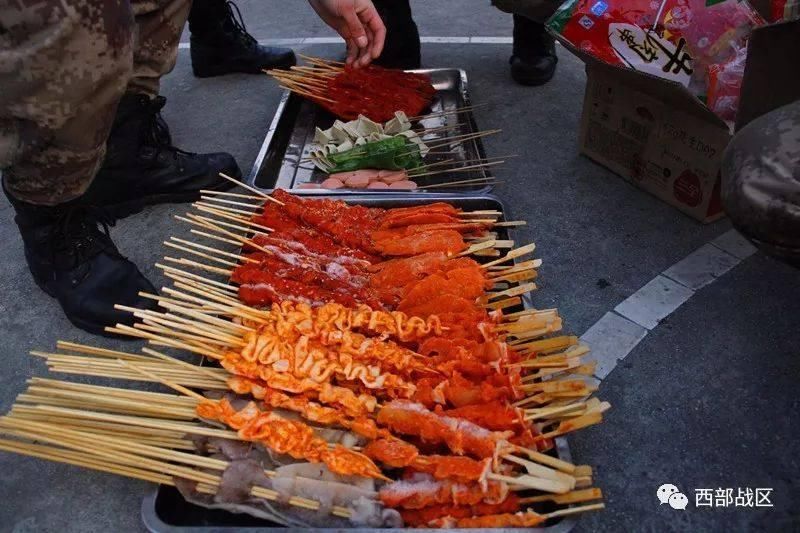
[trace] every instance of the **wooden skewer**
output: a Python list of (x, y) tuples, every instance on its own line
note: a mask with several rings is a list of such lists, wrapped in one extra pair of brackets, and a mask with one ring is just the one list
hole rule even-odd
[(508, 275), (523, 271), (539, 268), (543, 262), (539, 259), (533, 260), (517, 263), (499, 270), (494, 269), (498, 267), (490, 267), (487, 276), (491, 279)]
[(223, 212), (234, 215), (239, 215), (238, 218), (242, 221), (246, 220), (253, 215), (253, 212), (224, 206), (215, 204), (209, 204), (202, 202), (195, 202), (192, 206), (198, 208), (202, 207), (207, 209), (209, 208), (213, 209), (217, 211)]
[(446, 124), (441, 126), (430, 128), (424, 128), (420, 130), (411, 129), (416, 133), (422, 138), (430, 134), (453, 129), (460, 128), (464, 128), (470, 125), (467, 123), (461, 122), (457, 122), (457, 123), (449, 125)]
[(330, 102), (332, 103), (336, 103), (336, 100), (321, 96), (321, 95), (315, 92), (304, 90), (296, 85), (285, 79), (283, 83), (278, 85), (282, 88), (291, 91), (310, 98), (315, 100), (317, 99)]
[(571, 404), (565, 406), (561, 406), (537, 409), (530, 409), (525, 411), (525, 420), (533, 420), (552, 417), (555, 416), (574, 413), (577, 411), (582, 412), (586, 410), (586, 404), (580, 401), (579, 403)]
[(477, 210), (475, 211), (463, 211), (459, 213), (459, 216), (478, 216), (482, 217), (489, 216), (499, 216), (503, 214), (501, 211), (493, 210)]
[(548, 494), (523, 498), (519, 499), (521, 504), (529, 504), (549, 501), (558, 504), (563, 505), (601, 499), (603, 498), (601, 489), (597, 488), (589, 488), (570, 492), (563, 494)]
[[(255, 263), (257, 261), (248, 257), (233, 253), (224, 251), (213, 247), (204, 245), (191, 241), (174, 237), (170, 237), (171, 241), (165, 241), (164, 244), (169, 246), (172, 241), (179, 243), (182, 245), (213, 253), (225, 257), (229, 257), (238, 261)], [(239, 264), (225, 261), (225, 264), (232, 266), (237, 266)], [(211, 256), (203, 256), (210, 259), (214, 258)], [(173, 246), (177, 249), (182, 249), (177, 247)]]
[(156, 263), (155, 266), (165, 271), (173, 272), (188, 278), (203, 282), (203, 283), (215, 286), (226, 291), (236, 292), (237, 288), (225, 283), (217, 281), (180, 269), (166, 265)]
[(489, 472), (486, 477), (490, 480), (506, 482), (512, 485), (517, 485), (552, 493), (561, 494), (568, 493), (571, 489), (569, 484), (551, 479), (542, 478), (524, 474), (515, 477)]
[(248, 199), (253, 199), (263, 201), (264, 197), (260, 195), (259, 196), (253, 195), (249, 195), (238, 193), (233, 193), (226, 191), (200, 190), (201, 195), (209, 195), (218, 196), (239, 198)]
[(519, 296), (528, 292), (535, 290), (537, 287), (535, 283), (528, 283), (515, 287), (495, 293), (488, 293), (486, 297), (483, 297), (486, 302), (493, 300), (500, 297), (508, 297)]
[[(228, 244), (239, 245), (239, 241), (229, 239), (216, 235), (194, 229), (190, 229), (190, 233), (203, 237)], [(200, 227), (206, 227), (208, 226), (200, 225)]]
[(228, 380), (218, 372), (214, 372), (207, 368), (197, 365), (193, 365), (184, 361), (171, 357), (151, 349), (144, 347), (142, 351), (157, 358), (164, 360), (181, 367), (187, 368), (195, 372), (219, 381), (224, 383)]
[(481, 250), (492, 248), (495, 244), (495, 240), (490, 240), (471, 245), (465, 250), (457, 254), (456, 253), (456, 257), (461, 257), (469, 255)]
[(220, 203), (228, 205), (232, 205), (244, 207), (255, 210), (263, 207), (263, 203), (256, 204), (252, 204), (244, 202), (233, 200), (228, 200), (223, 198), (219, 198), (214, 196), (202, 195), (201, 198), (203, 200)]
[(426, 143), (427, 147), (431, 149), (450, 145), (454, 143), (462, 143), (484, 137), (490, 135), (500, 133), (502, 129), (492, 129), (479, 132), (458, 135), (437, 139), (436, 142)]
[[(316, 56), (311, 56), (299, 53), (298, 52), (298, 56), (307, 61), (313, 64), (318, 64), (322, 66), (326, 66), (337, 65), (343, 66), (346, 64), (343, 62), (337, 61), (325, 58), (321, 58)], [(340, 68), (336, 68), (336, 70), (343, 70)]]
[[(324, 90), (327, 89), (327, 83), (323, 80), (326, 75), (316, 76), (301, 72), (282, 72), (279, 79), (293, 80), (300, 85), (305, 85)], [(290, 67), (294, 70), (299, 70), (304, 67)], [(273, 77), (279, 78), (278, 76), (272, 73)], [(272, 74), (269, 70), (268, 73)]]
[[(159, 383), (147, 377), (143, 377), (139, 374), (120, 368), (114, 368), (90, 366), (85, 363), (72, 364), (68, 362), (61, 363), (55, 362), (48, 362), (49, 371), (68, 374), (75, 374), (83, 376), (92, 376), (137, 381)], [(191, 387), (196, 387), (203, 390), (214, 390), (229, 391), (226, 383), (219, 381), (211, 381), (194, 377), (181, 377), (179, 380), (181, 384)]]
[[(534, 270), (528, 270), (514, 273), (503, 276), (499, 276), (494, 278), (490, 278), (494, 283), (501, 282), (517, 282), (526, 281), (538, 278), (538, 272)], [(513, 241), (507, 241), (511, 243), (509, 247), (513, 246)]]
[(152, 332), (127, 326), (118, 323), (116, 327), (106, 327), (105, 330), (109, 332), (131, 337), (136, 337), (159, 342), (166, 346), (185, 349), (185, 350), (216, 359), (222, 358), (222, 354), (217, 350), (199, 346), (159, 335)]
[(229, 277), (233, 274), (233, 270), (222, 269), (187, 259), (183, 258), (174, 258), (167, 256), (164, 257), (165, 261), (186, 266), (197, 268), (211, 272), (225, 275)]
[(420, 121), (447, 115), (454, 114), (458, 114), (473, 110), (482, 107), (489, 105), (488, 103), (481, 103), (445, 111), (433, 113), (426, 115), (422, 115), (410, 117), (407, 117), (409, 121), (413, 122), (416, 121)]
[(185, 246), (180, 245), (170, 241), (164, 241), (163, 244), (169, 247), (207, 259), (211, 260), (224, 265), (234, 267), (238, 267), (238, 264), (233, 262), (229, 261), (216, 257), (210, 255), (190, 248)]
[(224, 173), (220, 172), (219, 175), (225, 179), (241, 187), (251, 191), (255, 193), (263, 198), (283, 206), (284, 203), (259, 190), (244, 183), (229, 176)]
[(523, 459), (510, 454), (503, 456), (503, 459), (517, 464), (523, 466), (530, 475), (553, 480), (569, 486), (570, 490), (574, 489), (576, 481), (574, 477), (568, 474), (559, 471), (555, 469), (538, 464), (529, 460)]
[(152, 379), (156, 380), (169, 387), (191, 398), (195, 399), (199, 402), (208, 401), (205, 397), (178, 384), (172, 382), (145, 370), (137, 365), (121, 360), (117, 360), (121, 365), (132, 369)]
[[(116, 359), (121, 358), (121, 359), (142, 360), (147, 359), (139, 354), (132, 354), (125, 352), (95, 347), (71, 342), (59, 340), (56, 344), (57, 348), (64, 350), (69, 350), (74, 352), (83, 353)], [(34, 352), (29, 353), (34, 354)]]
[(207, 214), (212, 214), (216, 216), (231, 220), (249, 227), (256, 228), (264, 232), (272, 232), (274, 229), (253, 222), (243, 216), (217, 209), (218, 206), (211, 207), (207, 204), (200, 205), (196, 203), (192, 205), (198, 210)]
[(491, 302), (483, 305), (483, 307), (495, 310), (501, 310), (510, 307), (521, 305), (522, 301), (518, 295), (513, 297), (509, 298), (495, 302)]
[(514, 157), (514, 155), (508, 155), (504, 156), (500, 156), (481, 158), (476, 158), (457, 161), (451, 158), (445, 160), (433, 162), (413, 169), (415, 171), (422, 169), (444, 165), (455, 162), (456, 166), (452, 167), (457, 169), (461, 165), (472, 163), (487, 163), (493, 161), (503, 160), (509, 157)]
[(482, 265), (481, 264), (481, 268), (488, 268), (492, 266), (497, 265), (509, 261), (521, 256), (531, 253), (535, 250), (535, 244), (531, 243), (531, 244), (523, 246), (517, 249), (510, 252), (505, 256), (501, 258)]
[[(434, 175), (449, 173), (454, 173), (484, 168), (504, 163), (504, 161), (498, 161), (496, 162), (473, 165), (451, 169), (428, 172), (419, 174), (409, 175), (409, 178), (417, 178), (428, 177)], [(426, 189), (448, 187), (455, 185), (477, 183), (485, 181), (498, 181), (491, 177), (483, 177), (481, 178), (474, 178), (466, 180), (461, 180), (417, 187), (420, 189)]]
[(562, 472), (575, 475), (576, 466), (573, 464), (568, 462), (537, 451), (514, 445), (512, 445), (514, 450), (527, 456), (531, 459), (545, 465), (550, 466)]
[(548, 519), (556, 518), (593, 511), (605, 509), (605, 504), (601, 503), (595, 504), (575, 507), (554, 511), (540, 516)]
[[(28, 438), (42, 441), (74, 450), (89, 450), (92, 454), (125, 466), (128, 471), (133, 467), (147, 468), (155, 472), (161, 472), (217, 486), (220, 482), (219, 477), (207, 472), (163, 461), (164, 459), (191, 466), (223, 471), (229, 463), (217, 459), (179, 452), (155, 446), (141, 444), (130, 440), (66, 429), (62, 429), (57, 426), (7, 418), (2, 421), (5, 427), (12, 428), (12, 433)], [(313, 500), (295, 497), (288, 502), (309, 509), (320, 509), (319, 503)], [(279, 496), (276, 491), (261, 488), (261, 492), (269, 499), (275, 499)], [(349, 509), (337, 508), (340, 514), (343, 510), (349, 517)], [(269, 474), (274, 475), (273, 471), (264, 471)]]

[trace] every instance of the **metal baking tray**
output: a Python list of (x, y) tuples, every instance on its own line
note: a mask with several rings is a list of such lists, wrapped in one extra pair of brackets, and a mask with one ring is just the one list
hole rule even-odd
[[(220, 510), (211, 510), (186, 502), (174, 487), (160, 485), (154, 492), (144, 498), (142, 506), (142, 518), (145, 526), (151, 533), (204, 533), (221, 532), (230, 533), (262, 531), (286, 533), (288, 528), (245, 514), (235, 514)], [(445, 201), (466, 210), (497, 210), (504, 214), (498, 220), (513, 220), (508, 210), (498, 197), (486, 194), (470, 196), (456, 195), (431, 197), (400, 195), (392, 196), (362, 195), (339, 198), (345, 202), (373, 207), (398, 207), (422, 205), (436, 201)], [(567, 533), (577, 524), (577, 517), (567, 517), (543, 528), (529, 528), (526, 530), (546, 533)], [(550, 453), (563, 460), (573, 462), (566, 437), (555, 438), (555, 447)], [(530, 294), (525, 294), (522, 306), (507, 309), (511, 312), (534, 307)], [(353, 528), (346, 530), (364, 533), (375, 531), (389, 531), (389, 529)], [(499, 239), (509, 239), (508, 228), (496, 228)], [(406, 528), (400, 531), (433, 531), (429, 529)], [(502, 529), (509, 533), (521, 531), (518, 529)], [(547, 513), (548, 508), (543, 506), (540, 510)], [(464, 529), (459, 531), (479, 531), (475, 529)], [(497, 533), (499, 529), (485, 530)], [(319, 533), (331, 530), (319, 529)]]
[[(301, 161), (309, 156), (316, 126), (326, 129), (332, 125), (335, 117), (319, 106), (296, 94), (286, 91), (283, 95), (246, 183), (263, 190), (275, 188), (296, 189), (302, 183), (319, 183), (327, 177), (309, 161)], [(459, 108), (471, 105), (466, 72), (460, 69), (446, 68), (442, 69), (424, 69), (411, 71), (430, 75), (437, 92), (431, 106), (431, 113)], [(438, 137), (457, 135), (479, 131), (472, 111), (432, 118), (420, 121), (427, 129), (458, 124), (457, 128), (433, 133), (423, 139), (433, 141)], [(425, 159), (425, 164), (452, 159), (446, 166), (455, 166), (464, 161), (472, 161), (486, 157), (482, 142), (479, 138), (454, 146), (456, 153), (440, 155), (429, 154)], [(421, 186), (471, 179), (492, 177), (491, 167), (460, 172), (438, 174), (414, 180)], [(493, 187), (484, 185), (473, 185), (462, 187), (441, 187), (417, 192), (433, 195), (460, 193), (476, 194), (489, 192)], [(338, 196), (345, 194), (396, 194), (402, 191), (342, 189), (332, 191), (328, 190), (300, 189), (295, 192)]]

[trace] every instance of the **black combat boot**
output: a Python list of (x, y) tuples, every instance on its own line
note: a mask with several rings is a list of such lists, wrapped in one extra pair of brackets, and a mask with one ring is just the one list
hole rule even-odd
[(408, 0), (374, 0), (374, 4), (386, 28), (386, 37), (383, 52), (373, 63), (387, 68), (402, 69), (407, 70), (420, 68), (421, 64), (420, 38), (417, 26), (412, 17), (412, 13)]
[(544, 25), (522, 16), (514, 14), (513, 18), (514, 22), (513, 39), (513, 54), (510, 59), (512, 77), (518, 84), (532, 86), (544, 84), (552, 78), (556, 69), (557, 59), (554, 39), (546, 30)]
[(279, 68), (288, 68), (296, 64), (295, 54), (291, 49), (285, 48), (262, 46), (247, 32), (239, 9), (233, 2), (222, 0), (194, 0), (189, 17), (191, 57), (193, 71), (196, 77), (209, 77), (238, 72), (247, 73), (261, 73), (264, 69)]
[(241, 173), (233, 157), (226, 153), (195, 154), (173, 147), (168, 128), (160, 114), (166, 99), (160, 96), (152, 99), (145, 95), (127, 93), (120, 102), (108, 141), (105, 160), (85, 196), (85, 201), (90, 204), (104, 206), (115, 218), (121, 218), (140, 211), (144, 206), (159, 203), (194, 201), (203, 189), (224, 190), (234, 185), (218, 175), (221, 172), (238, 179)]
[(110, 335), (104, 331), (104, 326), (113, 326), (118, 323), (133, 324), (133, 314), (113, 308), (117, 304), (152, 310), (155, 302), (137, 295), (141, 291), (155, 294), (155, 289), (132, 262), (121, 255), (107, 233), (110, 222), (100, 210), (79, 205), (77, 201), (53, 207), (39, 206), (22, 202), (7, 194), (16, 212), (15, 219), (23, 239), (25, 256), (34, 280), (43, 291), (57, 299), (68, 319), (77, 327), (95, 334)]

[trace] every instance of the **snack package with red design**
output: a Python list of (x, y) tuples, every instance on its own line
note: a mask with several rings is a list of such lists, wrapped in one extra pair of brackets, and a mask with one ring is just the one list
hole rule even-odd
[(773, 23), (776, 22), (787, 21), (800, 19), (800, 0), (771, 0), (770, 5), (770, 10), (769, 21)]
[(708, 100), (709, 70), (716, 69), (717, 74), (724, 71), (724, 88), (717, 86), (715, 96), (725, 96), (727, 104), (720, 106), (726, 116), (730, 114), (729, 98), (733, 96), (732, 89), (741, 86), (741, 73), (735, 60), (739, 51), (745, 49), (751, 30), (767, 22), (744, 0), (569, 0), (548, 20), (548, 26), (576, 48), (610, 64), (629, 68), (681, 84), (704, 101)]
[(742, 81), (747, 55), (747, 47), (742, 47), (737, 50), (735, 55), (725, 62), (713, 64), (708, 68), (708, 75), (707, 106), (722, 119), (731, 124), (735, 121)]

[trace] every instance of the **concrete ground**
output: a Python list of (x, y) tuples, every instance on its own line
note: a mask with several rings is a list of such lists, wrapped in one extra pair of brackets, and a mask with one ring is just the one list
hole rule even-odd
[[(570, 438), (575, 460), (596, 467), (596, 483), (606, 494), (607, 510), (581, 519), (579, 531), (787, 531), (800, 529), (800, 516), (794, 506), (800, 473), (796, 389), (800, 371), (797, 323), (800, 318), (800, 277), (797, 271), (757, 253), (697, 292), (649, 333), (601, 383), (598, 396), (614, 404), (604, 423)], [(576, 137), (584, 84), (583, 65), (561, 48), (558, 71), (552, 82), (541, 88), (522, 88), (508, 79), (508, 44), (434, 44), (423, 45), (425, 67), (463, 67), (469, 76), (473, 101), (491, 104), (475, 111), (479, 127), (504, 129), (486, 141), (488, 155), (523, 154), (495, 172), (504, 182), (494, 190), (516, 217), (530, 222), (514, 235), (518, 242), (535, 241), (543, 263), (534, 300), (538, 307), (559, 307), (567, 328), (579, 335), (661, 272), (731, 228), (725, 220), (704, 227), (576, 153)], [(142, 496), (153, 489), (149, 484), (2, 453), (0, 531), (142, 531), (139, 510)], [(225, 150), (235, 155), (244, 171), (249, 171), (281, 94), (275, 84), (264, 76), (237, 75), (201, 80), (192, 77), (187, 48), (180, 51), (176, 70), (163, 80), (163, 93), (169, 101), (164, 113), (177, 145), (193, 151)], [(137, 344), (93, 337), (72, 327), (54, 302), (36, 288), (27, 271), (11, 208), (0, 203), (0, 239), (7, 243), (0, 280), (0, 352), (6, 370), (0, 374), (0, 412), (6, 411), (31, 375), (46, 375), (43, 363), (25, 354), (32, 349), (51, 349), (58, 338), (134, 350)], [(412, 1), (422, 36), (511, 36), (511, 19), (483, 2), (460, 0), (428, 2)], [(164, 282), (152, 265), (164, 254), (163, 239), (187, 232), (171, 218), (182, 206), (158, 206), (117, 224), (112, 233), (122, 252), (136, 262), (157, 286)], [(241, 1), (240, 5), (250, 31), (259, 39), (332, 37), (304, 2)], [(773, 508), (695, 508), (695, 488), (772, 488)], [(658, 504), (655, 491), (663, 483), (673, 483), (689, 496), (690, 505), (683, 513)], [(302, 44), (297, 50), (336, 58), (341, 52), (337, 45)]]

